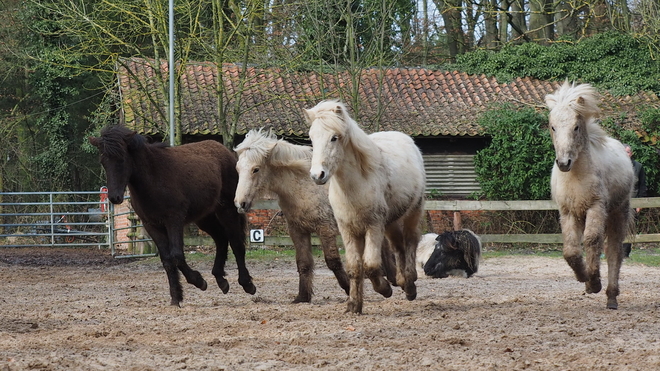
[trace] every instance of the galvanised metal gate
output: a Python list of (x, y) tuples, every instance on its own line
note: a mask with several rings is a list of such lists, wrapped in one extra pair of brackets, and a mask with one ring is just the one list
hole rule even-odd
[[(140, 233), (142, 226), (130, 207), (115, 212), (115, 207), (107, 201), (107, 190), (103, 186), (100, 191), (66, 192), (0, 192), (0, 247), (12, 248), (17, 247), (94, 247), (109, 249), (112, 255), (118, 258), (128, 257), (152, 256), (156, 253), (150, 238), (144, 233)], [(124, 218), (132, 221), (126, 225), (116, 228), (117, 221)], [(129, 205), (127, 201), (121, 205)]]
[(127, 258), (157, 256), (157, 249), (152, 239), (148, 236), (141, 223), (138, 217), (133, 210), (130, 201), (130, 196), (125, 195), (123, 203), (119, 205), (109, 204), (109, 222), (112, 240), (111, 247), (113, 256), (117, 258)]

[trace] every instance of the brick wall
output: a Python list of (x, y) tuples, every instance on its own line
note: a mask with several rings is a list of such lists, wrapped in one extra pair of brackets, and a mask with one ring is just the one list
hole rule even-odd
[(481, 210), (456, 212), (452, 211), (436, 210), (427, 210), (425, 217), (425, 225), (426, 229), (424, 233), (432, 232), (439, 233), (456, 229), (461, 229), (465, 228), (470, 229), (476, 233), (480, 233), (480, 231), (483, 227), (484, 223), (487, 223), (488, 218), (485, 212)]

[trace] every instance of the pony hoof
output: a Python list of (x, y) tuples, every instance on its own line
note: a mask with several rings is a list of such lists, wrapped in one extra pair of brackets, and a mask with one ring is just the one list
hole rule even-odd
[(601, 291), (602, 287), (600, 280), (593, 280), (595, 281), (587, 282), (585, 284), (585, 290), (587, 294), (597, 293)]
[(202, 280), (202, 284), (199, 287), (200, 290), (205, 291), (207, 290), (208, 286), (207, 282), (204, 280), (203, 282)]
[(410, 301), (415, 300), (417, 295), (417, 292), (416, 287), (413, 283), (412, 285), (406, 287), (405, 294), (406, 292), (406, 299)]
[(607, 304), (607, 309), (617, 310), (618, 308), (618, 304), (616, 298), (612, 299), (608, 299)]
[(249, 294), (254, 295), (256, 292), (256, 288), (251, 282), (243, 286), (245, 292)]
[(347, 306), (346, 313), (362, 314), (362, 306), (361, 304), (349, 302)]
[(223, 294), (227, 294), (229, 290), (229, 284), (227, 280), (223, 279), (217, 279), (216, 282), (217, 280), (218, 287), (222, 290)]
[(171, 306), (175, 306), (180, 308), (181, 307), (180, 305), (180, 301), (179, 301), (175, 299), (171, 299), (171, 303), (170, 304)]
[(308, 303), (311, 302), (311, 296), (306, 296), (298, 295), (292, 302), (292, 304), (304, 303)]

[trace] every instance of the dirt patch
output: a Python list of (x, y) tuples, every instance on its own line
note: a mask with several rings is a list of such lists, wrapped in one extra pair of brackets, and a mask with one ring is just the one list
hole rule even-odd
[(87, 266), (110, 265), (115, 265), (128, 263), (137, 259), (116, 259), (109, 253), (107, 249), (83, 248), (0, 248), (0, 263), (12, 265), (39, 266)]
[(209, 281), (209, 289), (204, 292), (185, 284), (183, 308), (170, 307), (166, 278), (158, 260), (116, 261), (105, 252), (51, 251), (70, 255), (59, 257), (35, 250), (35, 256), (12, 249), (0, 252), (0, 280), (2, 284), (0, 327), (0, 370), (110, 370), (307, 370), (321, 368), (332, 370), (415, 370), (419, 369), (474, 370), (660, 370), (660, 269), (624, 262), (618, 311), (605, 309), (605, 293), (584, 295), (584, 285), (577, 282), (563, 259), (532, 256), (512, 256), (485, 259), (473, 278), (418, 279), (418, 299), (409, 303), (398, 287), (392, 298), (384, 299), (366, 285), (363, 316), (345, 313), (345, 296), (330, 271), (317, 261), (315, 285), (316, 294), (311, 304), (289, 304), (297, 292), (297, 275), (294, 260), (247, 261), (258, 292), (253, 297), (241, 291), (233, 261), (227, 265), (231, 289), (225, 296), (212, 282), (210, 261), (191, 263)]

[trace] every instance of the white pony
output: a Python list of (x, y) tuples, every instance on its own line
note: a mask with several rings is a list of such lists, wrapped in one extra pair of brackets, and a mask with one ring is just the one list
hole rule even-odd
[(381, 273), (381, 246), (386, 236), (395, 254), (397, 267), (396, 282), (405, 291), (407, 300), (415, 300), (417, 293), (415, 283), (417, 276), (415, 265), (416, 248), (420, 237), (419, 223), (423, 212), (425, 177), (422, 155), (409, 136), (399, 132), (379, 132), (367, 135), (350, 116), (344, 104), (337, 101), (323, 101), (311, 109), (304, 111), (307, 122), (311, 125), (309, 133), (313, 148), (313, 154), (310, 175), (317, 184), (329, 183), (329, 200), (334, 212), (345, 247), (347, 272), (350, 280), (350, 290), (347, 312), (361, 313), (363, 305), (363, 283), (365, 274), (371, 281), (375, 290), (387, 298), (392, 295), (392, 289)]
[[(605, 131), (596, 123), (600, 111), (598, 107), (598, 96), (594, 88), (588, 84), (576, 85), (565, 82), (556, 92), (545, 97), (546, 103), (550, 110), (549, 123), (556, 156), (551, 178), (552, 197), (558, 203), (563, 240), (563, 256), (575, 273), (577, 280), (585, 283), (586, 293), (598, 293), (602, 287), (600, 277), (600, 257), (607, 237), (608, 284), (606, 289), (607, 308), (618, 309), (617, 297), (619, 293), (619, 273), (623, 258), (622, 243), (631, 229), (632, 217), (630, 210), (630, 199), (633, 186), (633, 168), (622, 143), (606, 135)], [(582, 244), (586, 252), (586, 266), (582, 253)]]
[(239, 177), (234, 203), (240, 213), (249, 211), (255, 198), (267, 192), (272, 192), (278, 196), (278, 203), (286, 220), (288, 230), (296, 251), (296, 261), (299, 278), (299, 292), (293, 303), (310, 302), (313, 294), (313, 273), (314, 265), (311, 241), (311, 234), (315, 233), (319, 236), (327, 266), (333, 272), (342, 288), (348, 295), (349, 291), (349, 281), (341, 260), (337, 245), (336, 238), (339, 233), (328, 199), (327, 187), (319, 187), (308, 177), (312, 154), (311, 147), (295, 145), (277, 138), (271, 131), (252, 130), (247, 133), (245, 140), (234, 149), (238, 154), (238, 161), (236, 167)]

